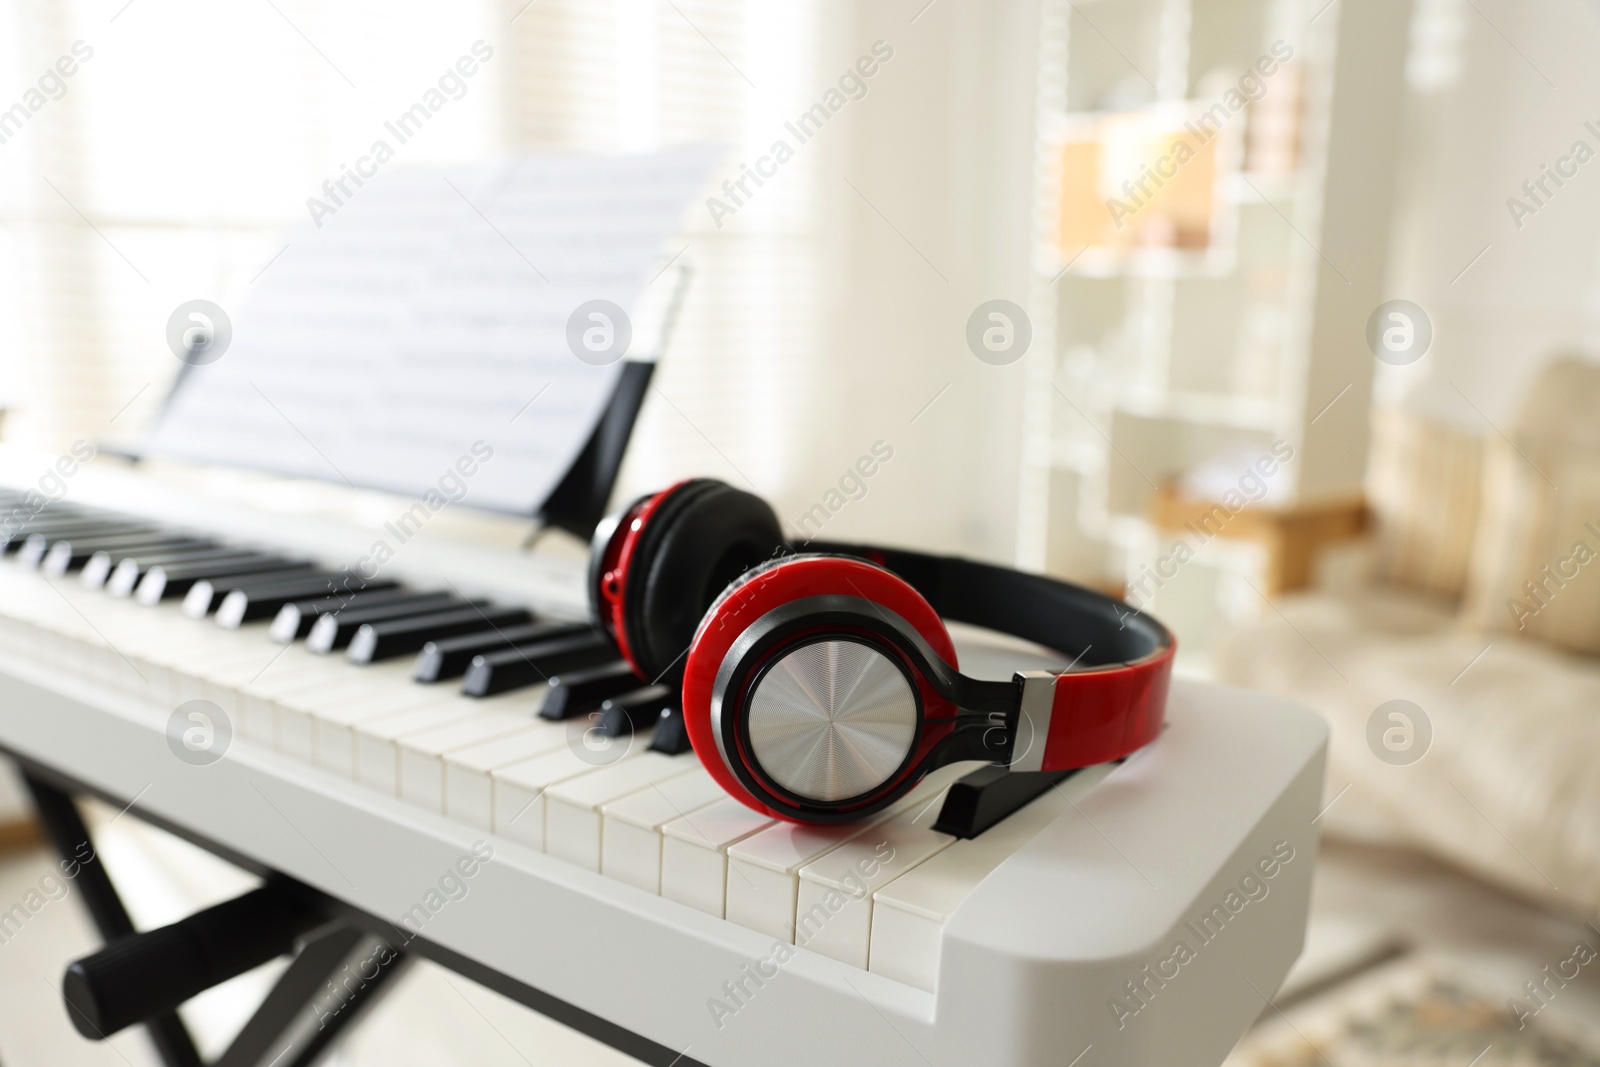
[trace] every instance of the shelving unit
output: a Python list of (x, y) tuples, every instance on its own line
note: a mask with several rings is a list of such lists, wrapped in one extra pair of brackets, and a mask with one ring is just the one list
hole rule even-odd
[[(1365, 463), (1366, 413), (1373, 361), (1364, 341), (1365, 319), (1382, 298), (1410, 3), (1403, 0), (1215, 0), (1044, 0), (1035, 199), (1034, 344), (1051, 358), (1030, 360), (1018, 549), (1020, 563), (1079, 581), (1134, 586), (1178, 537), (1149, 519), (1157, 489), (1222, 454), (1264, 452), (1283, 441), (1296, 455), (1273, 476), (1274, 507), (1359, 495)], [(1277, 41), (1293, 51), (1264, 82), (1265, 94), (1226, 121), (1216, 139), (1234, 138), (1232, 154), (1218, 149), (1210, 241), (1205, 248), (1141, 248), (1119, 254), (1061, 249), (1062, 132), (1127, 113), (1199, 112), (1218, 102)], [(1202, 670), (1218, 625), (1261, 612), (1263, 553), (1245, 541), (1208, 540), (1151, 598), (1130, 597), (1177, 628), (1187, 667)]]

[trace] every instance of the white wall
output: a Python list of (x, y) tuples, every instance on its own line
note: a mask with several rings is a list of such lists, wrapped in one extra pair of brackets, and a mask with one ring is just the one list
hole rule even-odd
[[(1038, 38), (1035, 0), (939, 0), (911, 22), (927, 0), (908, 3), (854, 5), (855, 36), (862, 40), (886, 39), (896, 47), (893, 69), (856, 114), (839, 170), (818, 182), (845, 222), (831, 259), (838, 310), (824, 337), (816, 371), (829, 382), (824, 406), (834, 407), (833, 428), (812, 435), (804, 447), (817, 481), (790, 498), (802, 508), (826, 490), (829, 478), (881, 438), (894, 446), (894, 458), (872, 482), (868, 496), (842, 510), (826, 529), (829, 537), (867, 537), (1009, 560), (1014, 550), (1024, 365), (997, 367), (979, 361), (965, 345), (966, 320), (978, 304), (993, 297), (1028, 303)], [(1049, 359), (1041, 347), (1024, 358)]]
[[(779, 182), (807, 181), (805, 250), (793, 278), (768, 307), (745, 307), (734, 279), (698, 275), (683, 317), (695, 320), (697, 300), (730, 301), (784, 333), (777, 365), (757, 366), (758, 359), (710, 361), (693, 330), (680, 329), (657, 375), (670, 404), (648, 399), (621, 481), (624, 497), (688, 475), (715, 476), (768, 498), (790, 530), (816, 505), (834, 505), (824, 526), (803, 531), (825, 539), (880, 541), (1010, 561), (1014, 558), (1024, 363), (999, 368), (979, 361), (965, 345), (966, 320), (980, 302), (1003, 297), (1025, 306), (1029, 300), (1039, 3), (1033, 0), (842, 0), (828, 6), (814, 64), (812, 101), (881, 40), (894, 54), (870, 77), (868, 94), (847, 104), (801, 147)], [(850, 500), (839, 492), (840, 479), (881, 440), (894, 453)], [(782, 223), (766, 193), (727, 223), (727, 233)], [(761, 129), (779, 133), (789, 110), (758, 110)], [(1042, 344), (1025, 359), (1049, 360)]]
[[(1489, 433), (1483, 418), (1507, 426), (1528, 380), (1554, 349), (1576, 345), (1600, 354), (1600, 133), (1584, 129), (1585, 121), (1600, 123), (1600, 4), (1582, 0), (1430, 0), (1419, 4), (1421, 38), (1414, 34), (1413, 71), (1436, 85), (1414, 92), (1406, 137), (1409, 145), (1389, 289), (1392, 297), (1411, 299), (1428, 311), (1435, 328), (1434, 348), (1417, 365), (1379, 369), (1379, 402), (1400, 404)], [(1598, 155), (1518, 229), (1505, 202), (1582, 138)], [(1456, 34), (1460, 44), (1460, 67), (1453, 75), (1448, 57)], [(1463, 275), (1456, 277), (1487, 245), (1488, 251)]]

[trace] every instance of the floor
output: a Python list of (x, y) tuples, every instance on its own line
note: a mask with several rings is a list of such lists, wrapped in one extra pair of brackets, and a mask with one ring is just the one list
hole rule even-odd
[[(1403, 938), (1425, 957), (1441, 959), (1490, 995), (1513, 997), (1546, 966), (1568, 958), (1578, 941), (1600, 946), (1600, 930), (1553, 917), (1421, 857), (1363, 847), (1330, 844), (1318, 864), (1312, 929), (1301, 967), (1286, 986), (1285, 995), (1328, 972), (1342, 969), (1388, 939)], [(635, 1062), (469, 981), (425, 963), (415, 966), (327, 1062), (341, 1067), (438, 1065), (611, 1067)], [(58, 985), (65, 964), (97, 947), (94, 933), (66, 883), (53, 879), (53, 858), (32, 849), (0, 857), (0, 910), (31, 899), (38, 907), (21, 929), (0, 944), (0, 1064), (6, 1067), (157, 1066), (141, 1032), (132, 1029), (100, 1044), (84, 1040), (72, 1029), (63, 1010)], [(141, 928), (166, 922), (250, 888), (251, 880), (210, 856), (107, 808), (92, 813), (101, 850)], [(240, 977), (185, 1005), (184, 1014), (206, 1053), (219, 1052), (282, 967), (278, 963)], [(1589, 966), (1549, 1005), (1550, 1018), (1600, 1023), (1600, 967)]]

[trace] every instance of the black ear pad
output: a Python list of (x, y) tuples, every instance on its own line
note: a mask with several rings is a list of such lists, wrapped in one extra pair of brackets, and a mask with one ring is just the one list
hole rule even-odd
[(681, 675), (684, 655), (707, 608), (742, 572), (782, 551), (786, 540), (775, 512), (763, 499), (711, 479), (686, 482), (662, 503), (641, 532), (630, 567), (623, 609), (629, 647), (637, 666), (650, 680)]

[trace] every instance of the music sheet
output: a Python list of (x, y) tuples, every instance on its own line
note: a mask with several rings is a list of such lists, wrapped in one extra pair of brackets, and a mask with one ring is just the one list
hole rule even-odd
[[(720, 154), (708, 146), (645, 155), (522, 157), (488, 166), (384, 171), (366, 182), (314, 226), (308, 224), (252, 285), (248, 303), (232, 318), (232, 340), (215, 362), (188, 366), (147, 442), (146, 454), (343, 482), (421, 496), (445, 483), (469, 506), (527, 514), (544, 502), (586, 441), (617, 381), (620, 363), (596, 364), (580, 359), (569, 344), (569, 320), (580, 306), (597, 299), (634, 309), (684, 212)], [(445, 477), (470, 466), (469, 478)]]

